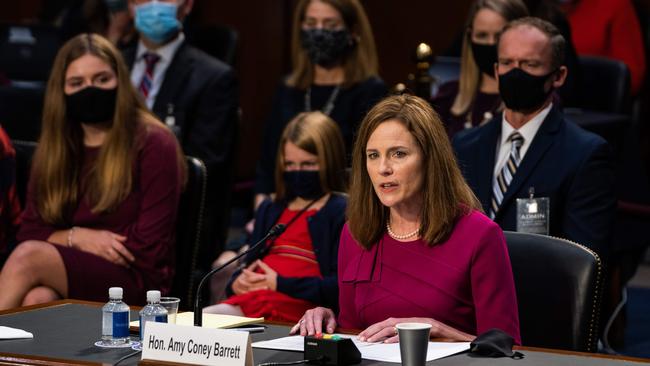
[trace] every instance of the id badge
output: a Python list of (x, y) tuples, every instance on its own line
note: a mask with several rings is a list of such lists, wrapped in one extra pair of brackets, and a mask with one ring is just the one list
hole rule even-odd
[(550, 206), (548, 197), (540, 197), (534, 198), (517, 198), (517, 231), (520, 232), (549, 235), (549, 212)]

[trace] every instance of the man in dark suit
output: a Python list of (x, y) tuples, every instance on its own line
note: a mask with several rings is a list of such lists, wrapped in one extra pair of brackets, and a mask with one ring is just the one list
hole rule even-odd
[(148, 0), (129, 0), (129, 9), (135, 21), (135, 26), (139, 34), (138, 46), (124, 51), (125, 59), (130, 66), (132, 83), (141, 93), (148, 107), (166, 124), (174, 131), (180, 141), (185, 154), (197, 157), (205, 162), (208, 173), (208, 193), (206, 209), (209, 221), (206, 230), (215, 230), (219, 235), (215, 238), (208, 233), (208, 240), (222, 242), (224, 230), (229, 221), (229, 200), (234, 164), (234, 152), (236, 140), (238, 104), (238, 92), (235, 74), (229, 66), (186, 43), (181, 21), (190, 13), (194, 0), (166, 0), (153, 2)]
[(562, 86), (568, 72), (563, 64), (564, 40), (554, 26), (536, 18), (524, 18), (510, 23), (503, 31), (498, 42), (498, 61), (495, 66), (500, 93), (505, 105), (505, 111), (485, 125), (455, 137), (453, 146), (466, 179), (481, 202), (486, 213), (505, 230), (517, 230), (517, 198), (528, 198), (531, 192), (536, 197), (547, 197), (549, 201), (549, 234), (574, 241), (593, 249), (605, 260), (610, 242), (615, 208), (614, 179), (608, 144), (599, 136), (583, 130), (565, 117), (554, 103), (553, 91)]

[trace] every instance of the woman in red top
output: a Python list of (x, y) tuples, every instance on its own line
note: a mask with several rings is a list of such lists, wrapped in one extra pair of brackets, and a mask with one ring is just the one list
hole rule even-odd
[(204, 312), (261, 317), (272, 320), (297, 321), (306, 310), (317, 304), (337, 305), (337, 261), (339, 237), (344, 223), (346, 198), (335, 191), (344, 191), (345, 157), (343, 139), (338, 126), (328, 117), (320, 112), (301, 113), (286, 126), (280, 141), (275, 174), (277, 190), (273, 199), (267, 199), (258, 208), (251, 243), (258, 242), (276, 223), (286, 224), (286, 230), (277, 238), (249, 254), (245, 261), (245, 267), (234, 274), (227, 288), (229, 298), (222, 303), (205, 308)]
[(106, 299), (109, 286), (124, 287), (125, 302), (143, 303), (145, 290), (155, 288), (166, 292), (170, 287), (173, 274), (173, 229), (184, 176), (184, 160), (174, 135), (144, 108), (131, 84), (129, 72), (118, 50), (107, 40), (98, 35), (82, 34), (70, 40), (61, 48), (54, 62), (45, 97), (42, 132), (34, 158), (26, 206), (17, 240), (22, 241), (7, 260), (0, 274), (0, 309), (45, 302), (61, 298), (76, 298), (98, 301)]
[(626, 64), (630, 71), (631, 79), (631, 91), (633, 95), (638, 93), (645, 77), (646, 65), (644, 45), (639, 22), (631, 0), (570, 0), (561, 5), (567, 15), (571, 28), (572, 39), (578, 53), (582, 55), (594, 55), (606, 57), (622, 61)]

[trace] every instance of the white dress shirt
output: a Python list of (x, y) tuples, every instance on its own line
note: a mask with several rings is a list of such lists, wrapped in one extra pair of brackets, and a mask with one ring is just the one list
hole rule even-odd
[(503, 113), (501, 132), (501, 138), (497, 145), (496, 150), (494, 173), (495, 178), (499, 174), (503, 167), (508, 161), (512, 145), (512, 141), (507, 140), (514, 131), (518, 131), (523, 136), (524, 140), (519, 152), (520, 156), (520, 162), (523, 161), (525, 155), (531, 143), (544, 120), (547, 116), (553, 104), (551, 102), (547, 107), (542, 110), (529, 121), (524, 124), (520, 129), (515, 130), (512, 126), (506, 119), (505, 110)]
[(147, 49), (142, 40), (139, 41), (133, 66), (131, 73), (131, 81), (135, 88), (138, 89), (146, 69), (146, 63), (144, 59), (144, 54), (148, 52), (157, 54), (161, 58), (154, 67), (153, 80), (148, 96), (145, 102), (148, 108), (152, 109), (157, 95), (164, 80), (164, 75), (172, 60), (176, 52), (185, 39), (184, 35), (181, 31), (177, 37), (169, 43), (155, 50), (151, 50)]

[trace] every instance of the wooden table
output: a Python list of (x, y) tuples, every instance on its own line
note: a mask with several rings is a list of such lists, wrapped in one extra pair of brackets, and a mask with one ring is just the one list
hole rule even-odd
[[(136, 365), (141, 358), (130, 349), (104, 349), (96, 347), (92, 344), (101, 337), (101, 303), (72, 300), (61, 300), (45, 304), (14, 309), (0, 312), (0, 325), (23, 329), (34, 334), (34, 339), (12, 340), (0, 340), (0, 365), (14, 365), (18, 364), (35, 365), (112, 365), (122, 358), (133, 353), (133, 356), (120, 362), (119, 365)], [(534, 365), (570, 365), (574, 366), (589, 365), (610, 365), (617, 366), (650, 364), (650, 360), (634, 358), (525, 347), (517, 347), (525, 356), (521, 361), (504, 358), (491, 359), (471, 357), (465, 353), (430, 362), (431, 365), (468, 365), (472, 366), (511, 365), (523, 366)], [(254, 364), (272, 361), (276, 362), (302, 360), (302, 353), (259, 349), (254, 349)], [(253, 341), (263, 340), (286, 336), (288, 332), (289, 326), (270, 324), (265, 332), (253, 334)], [(360, 365), (398, 365), (394, 364), (364, 360)], [(132, 309), (131, 319), (135, 319), (137, 313)]]

